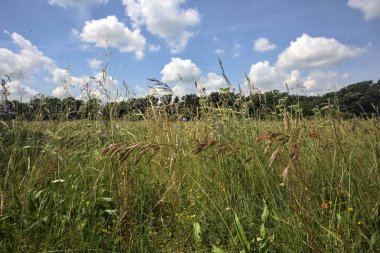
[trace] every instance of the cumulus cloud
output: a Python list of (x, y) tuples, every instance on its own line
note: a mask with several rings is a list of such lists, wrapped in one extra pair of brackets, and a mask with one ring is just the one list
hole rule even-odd
[(270, 41), (266, 38), (262, 37), (254, 41), (254, 50), (260, 52), (264, 52), (272, 50), (276, 48), (276, 45), (269, 42)]
[(180, 6), (187, 0), (168, 0), (164, 1), (148, 0), (122, 0), (126, 8), (126, 15), (128, 15), (136, 28), (143, 26), (145, 26), (150, 33), (164, 39), (169, 47), (172, 53), (178, 53), (184, 50), (187, 45), (189, 40), (195, 33), (190, 29), (199, 25), (200, 21), (200, 15), (198, 11), (192, 8), (184, 9)]
[(206, 94), (210, 94), (211, 92), (215, 92), (220, 90), (220, 88), (226, 87), (226, 83), (223, 77), (220, 76), (215, 73), (211, 72), (209, 74), (208, 72), (207, 78), (201, 78), (198, 82), (200, 86), (201, 89), (205, 88), (204, 89), (206, 90)]
[(20, 81), (16, 80), (11, 82), (8, 84), (8, 90), (10, 94), (9, 100), (10, 99), (11, 100), (28, 101), (33, 97), (37, 95), (38, 93), (37, 91), (21, 83)]
[(100, 59), (96, 58), (91, 58), (93, 59), (89, 59), (87, 60), (88, 66), (92, 69), (96, 70), (100, 69), (100, 66), (101, 68), (103, 62)]
[(96, 5), (107, 4), (109, 0), (48, 0), (48, 2), (50, 5), (54, 5), (62, 7), (72, 7), (88, 5)]
[(315, 92), (324, 93), (330, 91), (336, 90), (342, 88), (342, 87), (345, 82), (345, 81), (349, 76), (347, 73), (341, 74), (335, 71), (328, 71), (324, 72), (320, 71), (312, 71), (303, 81), (303, 85), (306, 89), (306, 90)]
[(276, 66), (283, 69), (302, 69), (322, 67), (334, 65), (338, 64), (344, 60), (354, 57), (365, 51), (365, 49), (344, 45), (333, 38), (319, 37), (311, 37), (304, 33), (302, 36), (291, 42), (289, 47), (278, 56)]
[[(212, 93), (210, 92), (218, 91), (221, 87), (225, 86), (225, 82), (223, 78), (214, 73), (208, 73), (207, 77), (202, 77), (201, 71), (197, 65), (193, 63), (190, 59), (172, 58), (170, 62), (164, 66), (161, 72), (162, 75), (161, 80), (166, 83), (172, 86), (172, 89), (175, 95), (180, 97), (189, 94), (193, 94), (198, 92), (203, 89), (205, 89), (207, 94)], [(197, 87), (195, 87), (195, 82), (197, 82)]]
[(279, 71), (275, 66), (271, 66), (271, 64), (267, 61), (263, 61), (265, 62), (258, 62), (252, 65), (249, 74), (248, 74), (251, 80), (255, 83), (256, 87), (260, 89), (260, 90), (267, 91), (275, 89), (279, 89), (283, 87), (283, 81), (285, 80), (285, 76), (284, 72)]
[(74, 34), (79, 37), (82, 41), (86, 43), (93, 44), (97, 47), (102, 48), (112, 47), (117, 49), (121, 52), (131, 52), (135, 53), (135, 57), (139, 60), (144, 57), (144, 50), (146, 42), (145, 38), (140, 34), (140, 29), (136, 29), (132, 31), (127, 27), (124, 23), (120, 22), (116, 16), (108, 16), (108, 17), (96, 20), (86, 21), (84, 26), (82, 32), (74, 31)]
[(161, 72), (162, 76), (162, 80), (163, 82), (172, 83), (180, 81), (185, 82), (190, 82), (194, 83), (194, 81), (196, 81), (200, 78), (201, 72), (200, 70), (190, 59), (172, 58), (170, 63), (166, 64), (162, 70)]
[(68, 69), (56, 68), (52, 72), (52, 78), (47, 79), (48, 82), (54, 83), (58, 86), (52, 90), (52, 95), (59, 98), (64, 98), (72, 95), (72, 91), (80, 89), (84, 91), (82, 95), (87, 93), (94, 94), (95, 97), (104, 100), (107, 98), (105, 96), (95, 95), (103, 91), (108, 90), (108, 94), (112, 97), (112, 96), (116, 96), (115, 92), (119, 87), (119, 82), (110, 76), (105, 76), (103, 72), (98, 72), (92, 76), (84, 75), (80, 77), (75, 76), (71, 75)]
[(84, 76), (81, 78), (70, 75), (70, 73), (68, 69), (64, 69), (56, 67), (51, 73), (52, 77), (51, 79), (47, 79), (47, 81), (53, 82), (59, 85), (71, 86), (75, 86), (79, 87), (83, 85), (84, 81), (89, 78), (86, 76)]
[(105, 76), (103, 72), (99, 72), (95, 74), (92, 79), (98, 82), (98, 84), (100, 80), (102, 86), (110, 91), (117, 88), (119, 84), (119, 82), (111, 76)]
[(107, 99), (104, 94), (102, 94), (99, 90), (92, 88), (90, 88), (86, 90), (82, 90), (82, 91), (78, 97), (78, 99), (87, 101), (88, 100), (94, 98), (98, 99), (102, 101), (106, 101)]
[(49, 58), (43, 55), (43, 53), (37, 49), (37, 47), (33, 46), (32, 43), (20, 35), (16, 33), (12, 33), (11, 37), (14, 43), (20, 48), (20, 52), (14, 52), (8, 49), (4, 48), (0, 48), (0, 73), (7, 73), (5, 74), (15, 73), (15, 78), (23, 80), (33, 80), (34, 75), (44, 70), (50, 70), (54, 68), (54, 62)]
[(288, 72), (275, 66), (273, 66), (267, 61), (263, 62), (258, 62), (252, 65), (249, 75), (250, 79), (255, 83), (256, 87), (263, 91), (267, 91), (276, 89), (280, 90), (284, 90), (286, 84), (291, 91), (298, 91), (301, 89), (309, 93), (323, 93), (333, 89), (339, 89), (348, 77), (348, 73), (341, 74), (335, 71), (311, 71), (304, 78), (298, 69), (294, 69)]
[[(91, 79), (89, 76), (85, 75), (78, 77), (71, 75), (69, 69), (60, 68), (56, 66), (55, 62), (51, 59), (47, 57), (35, 46), (28, 40), (16, 33), (9, 34), (9, 32), (5, 34), (10, 35), (13, 42), (21, 49), (18, 53), (5, 48), (0, 48), (0, 73), (5, 74), (15, 73), (12, 77), (12, 82), (9, 82), (10, 99), (19, 99), (28, 100), (39, 93), (32, 88), (27, 86), (35, 81), (35, 76), (39, 74), (44, 74), (48, 73), (51, 77), (45, 77), (44, 81), (56, 84), (58, 86), (52, 91), (52, 95), (62, 98), (70, 95), (70, 91), (73, 87), (74, 89), (83, 88), (86, 83), (94, 88), (94, 90), (99, 89), (96, 79), (101, 82), (104, 88), (112, 90), (118, 87), (119, 83), (110, 76), (104, 76), (102, 72), (96, 73)], [(96, 65), (100, 64), (93, 59), (88, 62)]]
[(70, 96), (71, 96), (71, 94), (69, 90), (66, 87), (60, 86), (56, 88), (52, 91), (52, 95), (55, 97), (62, 99), (62, 98), (66, 98)]
[(379, 18), (380, 16), (380, 1), (378, 0), (349, 0), (347, 4), (348, 4), (349, 7), (356, 9), (358, 9), (363, 12), (364, 16), (364, 19), (368, 21), (372, 19)]

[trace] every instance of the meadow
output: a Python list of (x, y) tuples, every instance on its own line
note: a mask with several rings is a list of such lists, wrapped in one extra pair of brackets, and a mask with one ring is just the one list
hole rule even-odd
[(12, 120), (0, 121), (0, 252), (214, 252), (380, 252), (380, 194), (380, 121), (378, 117), (344, 119), (332, 114), (307, 118), (295, 117), (285, 113), (283, 119), (252, 119), (239, 117), (227, 111), (213, 111), (198, 120), (181, 121), (154, 114), (137, 121), (118, 119), (35, 121)]

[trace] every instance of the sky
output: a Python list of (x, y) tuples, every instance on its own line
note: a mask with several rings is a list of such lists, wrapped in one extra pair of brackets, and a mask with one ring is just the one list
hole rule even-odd
[(9, 85), (10, 98), (26, 101), (38, 94), (62, 98), (72, 96), (85, 99), (89, 94), (103, 99), (108, 95), (112, 100), (124, 99), (130, 96), (140, 97), (149, 94), (149, 87), (154, 84), (146, 78), (154, 78), (168, 84), (177, 96), (198, 92), (204, 88), (208, 94), (226, 86), (218, 61), (220, 57), (227, 76), (236, 89), (240, 85), (243, 90), (247, 90), (246, 74), (260, 91), (278, 90), (285, 91), (287, 87), (291, 92), (315, 95), (326, 93), (360, 81), (380, 79), (380, 0), (265, 0), (81, 0), (1, 0), (0, 31), (0, 76), (13, 73)]

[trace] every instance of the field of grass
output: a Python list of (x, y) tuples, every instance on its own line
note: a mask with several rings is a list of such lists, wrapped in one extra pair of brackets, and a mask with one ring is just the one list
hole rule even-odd
[(246, 252), (380, 252), (380, 120), (343, 119), (326, 118), (278, 120), (260, 120), (219, 117), (215, 115), (197, 121), (181, 122), (157, 118), (133, 122), (121, 120), (115, 121), (52, 121), (36, 122), (14, 121), (0, 122), (0, 252)]

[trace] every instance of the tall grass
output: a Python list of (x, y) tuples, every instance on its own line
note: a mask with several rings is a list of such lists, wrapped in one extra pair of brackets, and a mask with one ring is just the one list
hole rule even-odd
[(65, 251), (140, 252), (280, 252), (379, 252), (380, 159), (380, 122), (355, 119), (343, 121), (332, 116), (305, 120), (300, 117), (269, 121), (244, 119), (223, 112), (223, 117), (210, 115), (198, 121), (179, 122), (152, 115), (143, 121), (133, 122), (120, 120), (108, 124), (101, 121), (22, 122), (18, 121), (0, 122), (0, 248), (2, 252), (61, 252)]

